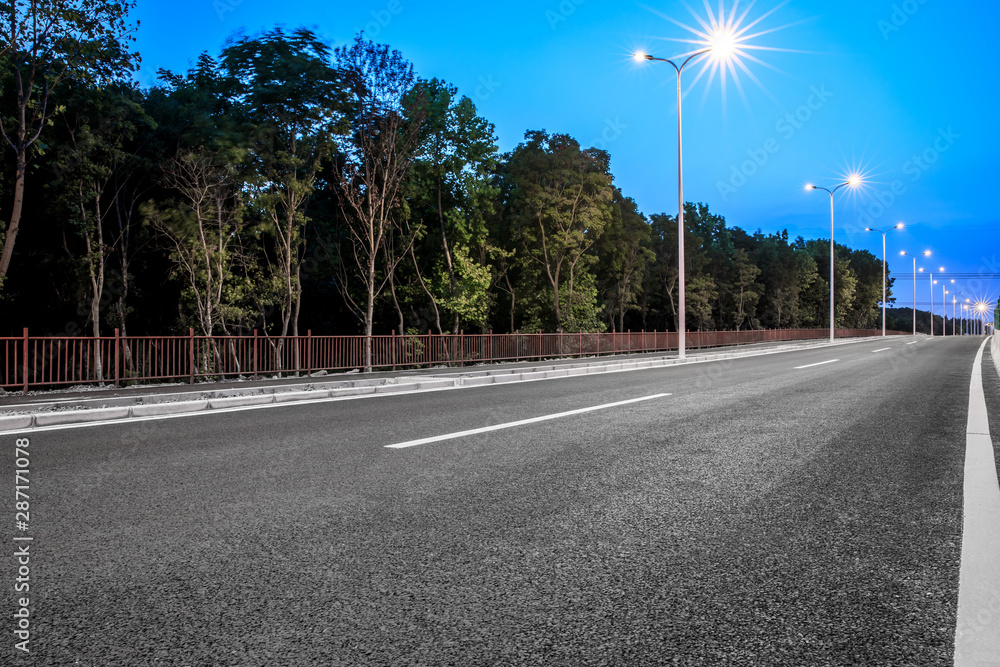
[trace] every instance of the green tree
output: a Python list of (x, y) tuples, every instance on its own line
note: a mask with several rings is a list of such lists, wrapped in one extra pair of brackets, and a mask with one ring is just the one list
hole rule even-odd
[(233, 160), (222, 159), (205, 150), (184, 152), (168, 161), (162, 169), (166, 182), (176, 194), (176, 199), (158, 204), (149, 201), (143, 208), (143, 214), (167, 243), (175, 276), (183, 286), (182, 296), (190, 315), (201, 335), (208, 336), (218, 333), (231, 334), (232, 324), (240, 324), (248, 317), (247, 298), (250, 287), (233, 268), (241, 260), (240, 241), (244, 226), (242, 197), (243, 181), (234, 173)]
[[(345, 227), (338, 249), (339, 287), (349, 309), (361, 322), (364, 335), (371, 336), (373, 331), (375, 301), (385, 288), (399, 261), (409, 253), (407, 244), (413, 242), (413, 235), (405, 233), (404, 186), (416, 157), (422, 133), (423, 118), (412, 110), (421, 108), (411, 98), (416, 80), (412, 67), (398, 51), (365, 40), (359, 35), (352, 45), (336, 49), (336, 60), (349, 92), (348, 113), (351, 125), (349, 133), (340, 138), (333, 178)], [(371, 344), (365, 347), (365, 367), (371, 367)], [(390, 249), (397, 236), (405, 237), (401, 249)], [(360, 285), (360, 293), (351, 291), (351, 284)]]
[(128, 12), (134, 8), (135, 2), (106, 0), (55, 0), (48, 2), (14, 0), (5, 5), (4, 21), (0, 22), (0, 57), (16, 94), (15, 107), (0, 114), (0, 133), (15, 157), (13, 200), (10, 217), (0, 246), (0, 289), (8, 272), (21, 222), (27, 170), (33, 151), (39, 153), (44, 150), (38, 143), (41, 134), (62, 108), (53, 102), (53, 93), (66, 78), (99, 86), (125, 80), (138, 65), (138, 54), (127, 49), (133, 27), (128, 22)]
[[(463, 320), (480, 328), (487, 324), (491, 302), (489, 290), (492, 280), (488, 262), (493, 250), (485, 224), (499, 190), (490, 182), (498, 159), (493, 126), (478, 115), (474, 103), (467, 97), (459, 98), (455, 88), (434, 79), (419, 82), (412, 101), (419, 106), (417, 113), (423, 119), (421, 141), (408, 183), (409, 209), (413, 223), (427, 230), (421, 237), (423, 243), (410, 248), (416, 278), (430, 301), (438, 332), (442, 334), (441, 310), (451, 317), (451, 331), (457, 333)], [(421, 259), (430, 264), (421, 269), (418, 252)]]
[(527, 314), (530, 326), (553, 327), (565, 330), (600, 328), (599, 308), (596, 302), (596, 286), (592, 268), (598, 258), (591, 251), (611, 220), (614, 189), (608, 167), (608, 153), (594, 149), (581, 150), (579, 144), (569, 136), (531, 131), (508, 158), (503, 177), (510, 180), (509, 192), (513, 198), (505, 207), (522, 266), (522, 279), (528, 279), (532, 292), (547, 288), (549, 308), (540, 309), (537, 301)]
[[(252, 197), (251, 204), (259, 213), (264, 231), (274, 239), (272, 270), (280, 287), (280, 334), (297, 336), (302, 296), (301, 266), (307, 239), (306, 228), (310, 219), (306, 212), (323, 160), (331, 156), (334, 136), (345, 128), (344, 91), (339, 72), (330, 65), (330, 48), (310, 30), (299, 29), (287, 34), (279, 27), (253, 38), (241, 38), (223, 49), (220, 65), (222, 72), (231, 82), (229, 86), (239, 118), (249, 140), (247, 181)], [(281, 358), (280, 342), (276, 357)]]
[(753, 263), (749, 254), (746, 250), (741, 248), (736, 250), (732, 258), (735, 276), (735, 280), (733, 292), (735, 296), (735, 330), (740, 330), (747, 321), (755, 317), (758, 303), (765, 287), (756, 282), (761, 270), (757, 265)]
[[(65, 105), (58, 127), (50, 134), (55, 141), (50, 166), (61, 176), (50, 186), (74, 227), (75, 234), (83, 243), (83, 251), (78, 259), (83, 270), (89, 308), (88, 317), (93, 337), (101, 336), (101, 308), (104, 298), (106, 267), (116, 250), (126, 259), (128, 236), (125, 231), (131, 217), (118, 199), (124, 196), (122, 172), (133, 165), (125, 146), (140, 128), (148, 130), (150, 120), (143, 111), (133, 88), (119, 83), (105, 87), (93, 87), (77, 82), (69, 82), (58, 97)], [(103, 380), (103, 363), (99, 353), (94, 361), (97, 380)], [(118, 234), (113, 230), (116, 222)]]
[(754, 252), (755, 262), (761, 270), (760, 280), (764, 287), (759, 310), (762, 323), (768, 328), (790, 328), (801, 326), (801, 295), (810, 289), (817, 277), (816, 261), (803, 249), (794, 247), (788, 241), (787, 230), (780, 233), (765, 236), (759, 232), (755, 234), (757, 246)]
[(625, 317), (627, 312), (640, 308), (639, 303), (645, 275), (656, 256), (649, 247), (651, 236), (651, 228), (645, 217), (638, 210), (636, 202), (615, 189), (611, 219), (597, 246), (598, 260), (597, 268), (600, 296), (604, 306), (604, 313), (610, 327), (622, 332), (625, 328)]

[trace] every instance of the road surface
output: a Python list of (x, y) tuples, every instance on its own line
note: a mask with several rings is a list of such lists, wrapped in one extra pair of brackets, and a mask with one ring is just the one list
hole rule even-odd
[[(712, 363), (395, 396), (385, 396), (31, 433), (31, 655), (10, 648), (14, 665), (113, 665), (949, 665), (952, 660), (962, 536), (962, 485), (970, 375), (981, 338), (900, 338)], [(1000, 407), (1000, 379), (989, 364), (986, 402)], [(14, 479), (14, 456), (3, 457), (3, 479)]]

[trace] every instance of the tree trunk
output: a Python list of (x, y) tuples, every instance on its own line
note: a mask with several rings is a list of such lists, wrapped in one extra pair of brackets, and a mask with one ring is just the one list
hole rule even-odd
[(25, 186), (26, 156), (24, 150), (19, 150), (16, 159), (16, 175), (13, 206), (11, 216), (3, 243), (3, 248), (0, 254), (0, 289), (8, 272), (19, 227), (22, 212)]

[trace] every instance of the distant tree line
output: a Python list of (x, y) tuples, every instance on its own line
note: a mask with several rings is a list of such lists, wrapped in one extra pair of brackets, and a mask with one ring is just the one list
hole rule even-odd
[[(41, 335), (107, 334), (116, 327), (129, 334), (200, 333), (328, 334), (484, 331), (587, 331), (677, 329), (677, 218), (668, 214), (646, 215), (615, 185), (606, 151), (583, 147), (570, 136), (531, 130), (510, 153), (499, 154), (494, 128), (456, 88), (438, 79), (421, 79), (398, 51), (362, 38), (333, 49), (309, 29), (271, 31), (230, 40), (218, 55), (202, 54), (187, 73), (160, 72), (159, 85), (144, 90), (131, 81), (139, 56), (128, 51), (130, 3), (104, 1), (84, 4), (85, 11), (59, 10), (60, 2), (15, 6), (15, 19), (2, 27), (0, 112), (6, 149), (0, 177), (4, 224), (0, 270), (0, 334), (17, 334), (24, 325)], [(687, 324), (691, 330), (820, 327), (829, 323), (829, 241), (744, 232), (700, 204), (686, 205)], [(835, 246), (836, 325), (860, 328), (880, 327), (881, 262), (867, 251)], [(30, 13), (62, 13), (46, 35), (32, 28)]]

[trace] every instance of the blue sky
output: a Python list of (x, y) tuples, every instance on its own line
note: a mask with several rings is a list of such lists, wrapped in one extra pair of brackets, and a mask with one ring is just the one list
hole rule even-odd
[[(835, 240), (881, 257), (881, 236), (862, 229), (907, 224), (888, 235), (887, 256), (899, 305), (912, 305), (912, 262), (898, 252), (932, 250), (933, 256), (917, 265), (963, 275), (954, 291), (995, 302), (1000, 288), (1000, 216), (992, 182), (999, 142), (996, 127), (1000, 55), (1000, 3), (986, 0), (841, 0), (837, 2), (744, 0), (736, 8), (745, 25), (760, 20), (746, 35), (765, 32), (745, 43), (775, 50), (748, 51), (764, 63), (742, 60), (755, 80), (739, 69), (739, 83), (698, 77), (698, 62), (684, 70), (684, 199), (706, 203), (731, 226), (815, 238), (829, 238), (829, 198), (825, 193), (805, 191), (806, 182), (833, 188), (855, 169), (866, 174), (866, 186), (856, 191), (840, 191), (835, 201)], [(571, 134), (584, 145), (608, 149), (617, 185), (647, 213), (677, 213), (676, 74), (666, 63), (637, 62), (629, 56), (638, 49), (668, 59), (689, 50), (690, 33), (665, 17), (696, 27), (688, 7), (704, 19), (710, 13), (704, 1), (516, 0), (482, 3), (418, 0), (266, 2), (262, 0), (140, 0), (132, 16), (140, 20), (137, 47), (144, 59), (139, 81), (152, 86), (158, 67), (184, 72), (202, 50), (216, 55), (228, 37), (241, 30), (251, 35), (275, 25), (311, 27), (335, 45), (346, 43), (362, 28), (369, 38), (400, 50), (423, 78), (437, 77), (457, 86), (495, 126), (501, 150), (511, 150), (529, 129)], [(927, 309), (931, 292), (926, 274), (917, 278), (917, 306)], [(724, 13), (731, 12), (734, 0), (723, 0)], [(933, 295), (941, 314), (940, 284)], [(711, 12), (719, 14), (719, 0), (711, 0)]]

